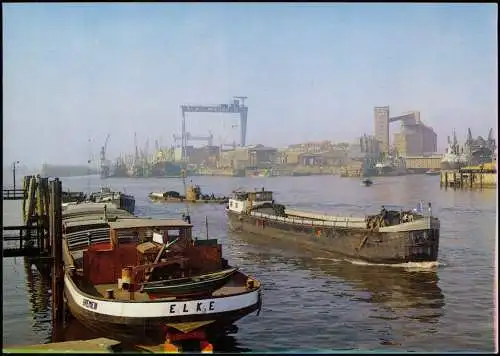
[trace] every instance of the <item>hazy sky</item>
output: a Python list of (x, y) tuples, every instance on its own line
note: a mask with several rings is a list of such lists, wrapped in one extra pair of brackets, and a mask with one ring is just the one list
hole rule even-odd
[[(360, 134), (373, 132), (373, 106), (389, 105), (393, 115), (419, 109), (423, 121), (434, 128), (438, 135), (438, 145), (441, 150), (454, 126), (461, 139), (470, 125), (473, 135), (487, 135), (490, 127), (497, 129), (498, 104), (497, 37), (497, 6), (493, 4), (461, 5), (437, 4), (317, 4), (172, 4), (166, 3), (76, 4), (3, 4), (3, 105), (4, 161), (19, 160), (30, 166), (39, 166), (43, 162), (85, 164), (89, 156), (89, 137), (94, 141), (90, 149), (96, 154), (109, 132), (111, 136), (108, 148), (109, 156), (114, 157), (123, 151), (133, 151), (135, 131), (141, 146), (149, 136), (151, 152), (156, 138), (170, 144), (174, 132), (179, 134), (181, 121), (179, 105), (183, 103), (229, 103), (235, 95), (248, 96), (249, 113), (247, 142), (278, 146), (309, 140), (327, 139), (351, 141)], [(206, 135), (211, 128), (217, 142), (238, 139), (237, 115), (188, 114), (188, 129), (194, 135)], [(399, 130), (399, 124), (392, 124), (392, 132)]]

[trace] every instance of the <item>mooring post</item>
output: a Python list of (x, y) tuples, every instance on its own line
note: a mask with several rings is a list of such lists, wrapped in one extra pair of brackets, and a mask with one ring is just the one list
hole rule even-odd
[(49, 188), (48, 178), (43, 177), (40, 181), (40, 185), (39, 189), (41, 190), (42, 205), (42, 214), (40, 215), (40, 219), (39, 223), (41, 227), (41, 233), (42, 231), (41, 240), (41, 252), (45, 253), (51, 251), (49, 247), (50, 246), (49, 241), (50, 236), (49, 231), (49, 214), (50, 206), (49, 201), (50, 197)]
[(24, 193), (22, 204), (23, 222), (25, 226), (27, 222), (26, 215), (27, 217), (27, 209), (26, 211), (27, 205), (27, 194), (29, 185), (30, 177), (31, 176), (24, 176), (23, 179), (22, 184), (22, 188)]
[(53, 260), (52, 273), (52, 314), (53, 330), (59, 327), (64, 318), (64, 301), (63, 297), (64, 285), (64, 269), (62, 255), (62, 207), (61, 203), (62, 185), (57, 177), (54, 181), (50, 182), (50, 195), (51, 217), (50, 221), (51, 241), (52, 256)]

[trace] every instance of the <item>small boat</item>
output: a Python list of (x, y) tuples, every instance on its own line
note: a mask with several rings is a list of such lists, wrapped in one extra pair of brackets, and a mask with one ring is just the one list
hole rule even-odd
[(135, 209), (135, 198), (131, 195), (126, 194), (121, 192), (117, 192), (111, 191), (110, 187), (102, 187), (100, 191), (91, 193), (89, 197), (89, 202), (102, 203), (110, 203), (120, 209), (123, 209), (133, 214)]
[(427, 171), (426, 170), (425, 175), (434, 176), (440, 175), (440, 171), (436, 170), (432, 170), (432, 169)]
[(261, 308), (261, 286), (259, 281), (230, 266), (222, 256), (222, 249), (217, 239), (193, 239), (191, 220), (139, 218), (122, 209), (118, 209), (107, 203), (85, 203), (68, 206), (63, 211), (63, 227), (64, 293), (70, 313), (88, 328), (100, 330), (104, 334), (111, 331), (114, 339), (133, 342), (139, 339), (163, 338), (172, 341), (174, 335), (180, 334), (184, 339), (189, 336), (200, 338), (211, 330), (220, 330), (249, 314)]
[[(98, 192), (90, 193), (88, 197), (83, 193), (77, 192), (67, 192), (63, 197), (62, 205), (63, 209), (67, 209), (68, 206), (78, 205), (85, 202), (89, 203), (100, 203), (113, 208), (122, 209), (132, 214), (134, 213), (135, 207), (135, 198), (131, 195), (126, 194), (119, 192), (114, 192), (109, 188), (103, 188)], [(63, 199), (65, 195), (67, 199)]]
[(186, 195), (184, 196), (179, 193), (175, 191), (169, 191), (162, 193), (153, 192), (148, 195), (150, 199), (155, 202), (170, 202), (179, 203), (183, 202), (188, 203), (204, 203), (223, 204), (227, 204), (229, 198), (224, 196), (217, 196), (213, 194), (202, 194), (201, 189), (198, 185), (189, 185), (186, 190)]
[(73, 203), (75, 204), (83, 202), (87, 199), (85, 193), (81, 192), (69, 192), (71, 191), (64, 192), (63, 190), (61, 199), (63, 204), (69, 203)]
[(196, 295), (206, 293), (217, 289), (226, 283), (229, 278), (239, 269), (237, 268), (230, 268), (222, 271), (196, 276), (174, 279), (144, 283), (143, 286), (142, 291), (148, 293), (150, 297), (157, 297), (160, 295), (165, 297), (179, 295)]
[(371, 186), (373, 183), (373, 181), (369, 180), (371, 179), (365, 178), (361, 180), (361, 184), (365, 186)]
[(440, 220), (433, 216), (430, 202), (428, 213), (421, 208), (417, 211), (394, 209), (387, 210), (383, 207), (378, 214), (355, 217), (351, 216), (338, 216), (317, 212), (299, 211), (274, 202), (272, 191), (261, 191), (243, 191), (235, 192), (226, 208), (229, 226), (233, 231), (257, 234), (284, 240), (296, 245), (342, 255), (346, 257), (373, 263), (394, 264), (410, 262), (435, 262), (438, 256), (440, 229)]

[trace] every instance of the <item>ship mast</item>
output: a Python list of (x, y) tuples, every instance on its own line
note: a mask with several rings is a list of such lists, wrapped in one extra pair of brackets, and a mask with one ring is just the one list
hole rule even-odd
[[(183, 145), (182, 149), (183, 153), (181, 160), (182, 158), (182, 169), (181, 174), (183, 185), (184, 194), (186, 194), (187, 190), (186, 182), (187, 168), (187, 158), (184, 154), (185, 150), (185, 146), (183, 141)], [(190, 215), (189, 204), (188, 202), (185, 198), (184, 200), (186, 208), (186, 213), (184, 217), (184, 220), (189, 223), (191, 223), (191, 219)]]

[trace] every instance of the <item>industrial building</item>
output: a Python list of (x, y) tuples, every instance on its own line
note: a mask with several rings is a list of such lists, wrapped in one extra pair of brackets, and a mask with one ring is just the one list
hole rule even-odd
[(433, 155), (422, 156), (424, 155), (416, 156), (409, 156), (405, 157), (406, 167), (407, 169), (416, 173), (423, 173), (430, 169), (439, 170), (441, 165), (442, 155), (438, 154), (431, 154)]
[(390, 152), (389, 131), (390, 123), (401, 121), (401, 128), (399, 133), (394, 134), (394, 146), (398, 154), (402, 156), (419, 155), (433, 153), (437, 152), (437, 136), (433, 129), (423, 123), (420, 119), (420, 112), (414, 111), (395, 117), (390, 117), (389, 105), (382, 107), (375, 107), (374, 112), (374, 128), (376, 140), (380, 142), (380, 151), (386, 153)]
[(298, 144), (293, 144), (288, 146), (288, 151), (303, 152), (313, 153), (317, 153), (331, 150), (332, 149), (334, 145), (333, 144), (330, 140), (321, 140), (323, 141), (309, 142)]
[(220, 158), (219, 168), (224, 168), (241, 169), (249, 167), (265, 168), (276, 164), (277, 159), (283, 159), (276, 148), (268, 147), (261, 145), (254, 145), (256, 146), (239, 147), (233, 150), (225, 151), (221, 151)]

